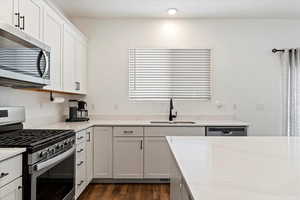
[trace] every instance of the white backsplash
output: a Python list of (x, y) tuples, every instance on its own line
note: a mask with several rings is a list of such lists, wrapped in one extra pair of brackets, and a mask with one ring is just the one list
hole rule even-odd
[[(54, 104), (50, 102), (50, 98), (49, 93), (45, 92), (39, 92), (31, 91), (16, 89), (5, 87), (0, 87), (0, 95), (1, 93), (0, 102), (0, 106), (24, 106), (26, 111), (26, 118), (25, 127), (40, 126), (44, 124), (48, 124), (58, 122), (63, 120), (66, 110), (67, 106), (67, 102), (60, 104)], [(59, 95), (63, 96), (67, 99), (70, 98), (66, 95)]]

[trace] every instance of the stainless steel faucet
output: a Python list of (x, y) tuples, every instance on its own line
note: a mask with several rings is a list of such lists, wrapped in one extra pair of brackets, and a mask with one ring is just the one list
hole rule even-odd
[(173, 121), (173, 119), (177, 117), (177, 113), (176, 111), (174, 116), (173, 111), (174, 107), (173, 103), (173, 99), (171, 98), (170, 97), (170, 101), (169, 116), (169, 121)]

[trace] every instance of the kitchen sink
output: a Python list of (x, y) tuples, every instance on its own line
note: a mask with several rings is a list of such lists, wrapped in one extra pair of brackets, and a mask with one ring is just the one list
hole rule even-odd
[(154, 124), (194, 124), (197, 122), (191, 121), (152, 121), (149, 123)]

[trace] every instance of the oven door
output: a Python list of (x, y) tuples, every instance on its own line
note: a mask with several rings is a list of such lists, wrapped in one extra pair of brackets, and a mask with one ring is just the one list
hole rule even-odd
[(73, 147), (65, 152), (49, 160), (42, 162), (38, 163), (31, 168), (30, 181), (30, 200), (73, 200), (75, 195), (75, 147)]

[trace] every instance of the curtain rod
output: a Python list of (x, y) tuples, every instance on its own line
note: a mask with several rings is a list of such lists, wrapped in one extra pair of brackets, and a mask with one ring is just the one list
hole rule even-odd
[(280, 52), (284, 52), (286, 50), (282, 49), (277, 49), (275, 48), (271, 50), (273, 51), (271, 52), (275, 53)]

